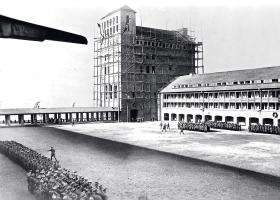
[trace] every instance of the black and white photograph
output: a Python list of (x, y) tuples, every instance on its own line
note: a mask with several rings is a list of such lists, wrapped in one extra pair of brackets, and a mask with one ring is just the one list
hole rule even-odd
[(76, 1), (72, 0), (0, 0), (0, 200), (280, 200), (280, 2), (272, 0), (211, 0), (136, 1), (128, 0), (109, 0), (105, 1), (87, 0)]

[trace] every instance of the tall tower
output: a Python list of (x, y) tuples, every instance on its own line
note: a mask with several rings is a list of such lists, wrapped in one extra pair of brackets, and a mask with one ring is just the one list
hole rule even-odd
[(158, 118), (157, 93), (162, 88), (177, 76), (196, 72), (196, 54), (199, 44), (195, 40), (187, 34), (187, 30), (181, 31), (173, 31), (149, 28), (147, 27), (136, 26), (136, 12), (127, 6), (124, 6), (109, 13), (101, 19), (98, 25), (100, 32), (99, 37), (95, 38), (94, 47), (94, 70), (93, 101), (95, 107), (118, 107), (119, 111), (120, 121), (144, 121), (155, 120)]

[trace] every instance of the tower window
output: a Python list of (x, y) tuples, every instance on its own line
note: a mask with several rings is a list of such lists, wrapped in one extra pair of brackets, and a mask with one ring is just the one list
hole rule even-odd
[(152, 66), (152, 73), (155, 74), (155, 66)]
[(148, 66), (146, 66), (146, 73), (150, 73), (150, 67)]

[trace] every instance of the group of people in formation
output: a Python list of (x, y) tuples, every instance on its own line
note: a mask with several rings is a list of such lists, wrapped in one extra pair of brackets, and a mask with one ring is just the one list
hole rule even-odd
[(208, 121), (206, 122), (205, 122), (210, 128), (221, 129), (232, 130), (237, 131), (241, 131), (241, 125), (234, 123), (224, 122)]
[(28, 189), (37, 199), (44, 200), (107, 200), (108, 198), (106, 193), (107, 189), (105, 188), (97, 182), (93, 183), (83, 177), (76, 174), (76, 173), (61, 167), (55, 156), (55, 150), (52, 146), (49, 150), (51, 153), (51, 158), (47, 158), (47, 157), (23, 145), (14, 141), (0, 141), (0, 152), (21, 166), (27, 171), (28, 171), (27, 176)]
[(178, 128), (180, 131), (180, 135), (183, 134), (183, 130), (188, 130), (195, 131), (206, 132), (210, 131), (210, 127), (207, 124), (203, 123), (199, 123), (183, 122), (178, 122)]
[(277, 134), (280, 134), (280, 127), (278, 126), (263, 125), (257, 124), (253, 124), (255, 125), (249, 125), (248, 129), (249, 129), (250, 132), (259, 133)]

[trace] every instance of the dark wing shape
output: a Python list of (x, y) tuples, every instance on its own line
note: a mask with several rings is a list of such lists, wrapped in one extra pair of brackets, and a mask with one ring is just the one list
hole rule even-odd
[(26, 22), (0, 15), (0, 38), (9, 38), (26, 40), (39, 41), (49, 40), (74, 43), (82, 44), (86, 44), (88, 43), (87, 39), (83, 36), (63, 31), (47, 27)]

